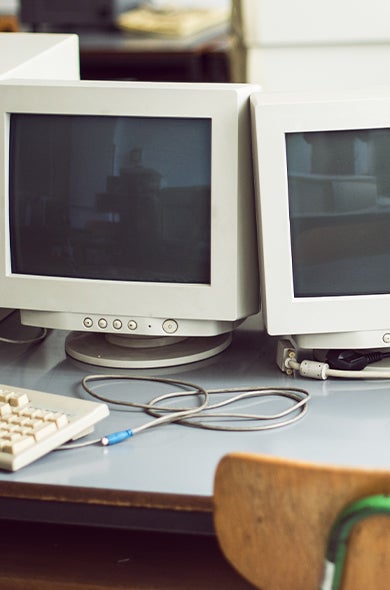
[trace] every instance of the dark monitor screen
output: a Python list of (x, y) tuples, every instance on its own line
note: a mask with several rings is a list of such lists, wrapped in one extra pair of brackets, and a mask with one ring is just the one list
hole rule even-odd
[(366, 295), (390, 293), (390, 128), (286, 133), (291, 240), (295, 297), (308, 297)]
[(10, 165), (9, 188), (11, 253), (12, 272), (18, 274), (126, 281), (210, 284), (211, 166), (211, 120), (207, 118), (193, 118), (12, 114), (10, 118)]

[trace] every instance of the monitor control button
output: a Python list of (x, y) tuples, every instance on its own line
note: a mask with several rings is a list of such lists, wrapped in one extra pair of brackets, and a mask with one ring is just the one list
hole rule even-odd
[(107, 320), (104, 318), (100, 318), (98, 321), (98, 326), (102, 329), (103, 329), (107, 328)]
[(172, 334), (176, 332), (178, 329), (178, 325), (176, 321), (171, 319), (168, 319), (163, 322), (162, 327), (165, 333), (166, 332), (168, 334)]
[(122, 324), (121, 320), (117, 319), (115, 319), (114, 321), (113, 319), (113, 324), (112, 324), (114, 329), (119, 330), (122, 328)]
[(127, 325), (129, 330), (133, 331), (137, 329), (137, 322), (134, 320), (129, 320), (128, 324)]
[(90, 317), (86, 317), (85, 319), (84, 317), (83, 323), (84, 327), (89, 328), (91, 328), (93, 325), (93, 321)]
[(385, 333), (382, 338), (384, 343), (386, 344), (390, 344), (390, 333)]

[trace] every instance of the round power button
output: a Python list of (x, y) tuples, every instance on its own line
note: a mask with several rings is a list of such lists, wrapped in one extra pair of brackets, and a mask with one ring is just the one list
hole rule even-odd
[(168, 319), (163, 322), (162, 327), (165, 332), (169, 334), (172, 334), (176, 332), (178, 328), (178, 325), (176, 321), (172, 319)]

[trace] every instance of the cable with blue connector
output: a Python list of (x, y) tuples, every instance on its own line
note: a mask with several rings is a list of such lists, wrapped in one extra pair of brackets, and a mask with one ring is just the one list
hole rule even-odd
[[(310, 395), (306, 390), (300, 388), (245, 387), (214, 389), (209, 390), (197, 384), (182, 380), (156, 377), (112, 374), (104, 375), (89, 375), (83, 378), (82, 385), (85, 391), (91, 396), (100, 401), (119, 406), (137, 408), (142, 410), (154, 418), (140, 426), (132, 428), (126, 428), (117, 432), (110, 433), (97, 440), (64, 445), (60, 449), (70, 449), (97, 443), (108, 446), (122, 442), (146, 430), (163, 424), (174, 423), (200, 428), (224, 431), (249, 432), (268, 430), (278, 428), (292, 424), (303, 417), (307, 412)], [(97, 393), (91, 386), (92, 382), (112, 381), (119, 380), (143, 381), (174, 386), (178, 391), (165, 394), (158, 396), (146, 403), (134, 401), (114, 399)], [(221, 411), (222, 408), (241, 401), (256, 398), (261, 398), (269, 400), (273, 398), (281, 398), (288, 401), (288, 406), (280, 411), (268, 414), (258, 414), (243, 412), (235, 412)], [(175, 408), (164, 404), (176, 398), (194, 396), (202, 401), (195, 406)], [(222, 394), (231, 395), (228, 398), (211, 403), (211, 396), (217, 396)]]

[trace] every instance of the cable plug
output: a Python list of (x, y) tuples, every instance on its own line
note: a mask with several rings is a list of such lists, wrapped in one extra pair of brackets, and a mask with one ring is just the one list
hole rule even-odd
[(288, 375), (293, 375), (293, 367), (289, 365), (294, 361), (296, 361), (296, 352), (291, 342), (286, 339), (280, 339), (277, 345), (276, 362), (280, 370)]
[(381, 360), (385, 355), (379, 351), (365, 352), (354, 350), (329, 350), (327, 354), (326, 359), (332, 369), (355, 371), (363, 370), (368, 364)]
[(125, 430), (109, 434), (108, 434), (101, 439), (101, 443), (103, 446), (107, 446), (119, 443), (133, 436), (134, 432), (130, 429), (126, 429), (128, 430)]

